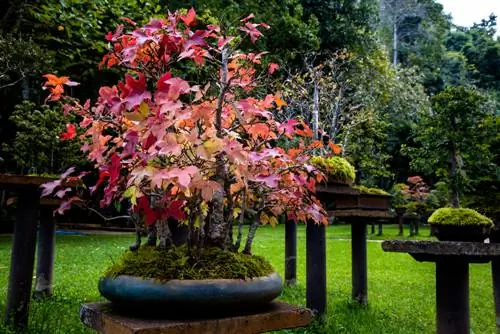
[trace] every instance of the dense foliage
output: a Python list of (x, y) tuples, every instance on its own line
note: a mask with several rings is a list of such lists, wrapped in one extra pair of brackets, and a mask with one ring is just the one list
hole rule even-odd
[[(254, 220), (244, 252), (250, 253), (255, 230), (260, 223), (276, 224), (278, 216), (285, 214), (289, 220), (326, 224), (326, 213), (314, 195), (315, 183), (323, 180), (323, 175), (309, 163), (308, 150), (324, 148), (324, 140), (313, 140), (314, 133), (305, 123), (295, 120), (278, 123), (269, 110), (283, 107), (280, 95), (266, 94), (260, 97), (254, 91), (260, 81), (259, 75), (273, 74), (277, 65), (272, 64), (260, 69), (262, 53), (242, 53), (238, 46), (247, 38), (254, 44), (268, 27), (265, 23), (252, 23), (253, 14), (241, 20), (240, 37), (229, 36), (219, 25), (209, 25), (204, 29), (193, 30), (197, 21), (195, 12), (192, 8), (187, 14), (170, 13), (166, 19), (154, 19), (142, 27), (131, 21), (134, 30), (128, 34), (121, 25), (110, 38), (114, 48), (104, 57), (103, 64), (109, 67), (121, 66), (128, 70), (123, 81), (112, 87), (103, 86), (99, 90), (99, 97), (94, 107), (63, 95), (65, 86), (78, 85), (66, 77), (47, 76), (45, 87), (50, 89), (49, 101), (65, 100), (64, 111), (76, 115), (80, 122), (68, 124), (64, 137), (75, 138), (78, 126), (86, 139), (82, 149), (99, 173), (99, 179), (91, 191), (104, 187), (101, 208), (126, 200), (131, 203), (131, 212), (147, 225), (155, 224), (160, 240), (159, 249), (168, 249), (172, 243), (168, 220), (173, 219), (188, 226), (188, 248), (199, 250), (207, 246), (239, 250), (241, 231), (237, 241), (233, 241), (232, 224), (237, 216), (242, 222), (248, 214)], [(57, 190), (60, 197), (66, 197), (60, 211), (81, 199), (72, 195), (72, 189), (61, 187), (64, 183), (60, 180), (45, 186), (44, 195)], [(205, 69), (209, 74), (195, 84), (188, 82), (185, 68)], [(285, 149), (272, 145), (282, 138), (300, 138), (293, 147)], [(73, 178), (71, 168), (61, 178)], [(85, 177), (85, 172), (75, 177)]]
[(429, 224), (434, 225), (449, 225), (466, 226), (475, 225), (489, 227), (493, 226), (492, 220), (480, 214), (476, 211), (471, 209), (461, 208), (440, 208), (431, 215), (428, 220)]

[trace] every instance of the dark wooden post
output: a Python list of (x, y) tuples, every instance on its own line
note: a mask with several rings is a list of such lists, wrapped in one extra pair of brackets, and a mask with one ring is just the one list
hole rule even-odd
[(306, 293), (307, 307), (315, 312), (316, 314), (323, 315), (326, 310), (326, 246), (325, 225), (319, 224), (309, 221), (306, 228), (306, 274), (307, 278), (306, 287)]
[(352, 242), (351, 240), (352, 254), (352, 299), (357, 302), (365, 306), (368, 302), (367, 271), (367, 249), (366, 240), (367, 236), (366, 225), (365, 223), (361, 223), (351, 222), (351, 234)]
[(53, 267), (55, 248), (55, 220), (53, 216), (51, 208), (42, 208), (40, 211), (40, 221), (38, 235), (37, 262), (35, 290), (34, 294), (35, 298), (42, 298), (52, 295)]
[(494, 298), (495, 306), (496, 318), (496, 322), (497, 332), (500, 332), (500, 259), (493, 259), (492, 262), (492, 266), (493, 286)]
[(377, 236), (381, 236), (383, 233), (383, 228), (382, 223), (379, 223), (378, 226), (378, 231)]
[(436, 262), (436, 301), (437, 323), (437, 334), (469, 334), (469, 267), (467, 261), (453, 260), (444, 258)]
[(375, 234), (375, 225), (373, 222), (371, 225), (371, 234)]
[(12, 250), (10, 271), (5, 320), (7, 325), (14, 325), (17, 331), (21, 331), (26, 327), (28, 320), (29, 300), (30, 302), (35, 252), (37, 224), (39, 201), (39, 192), (36, 186), (27, 188), (18, 192), (17, 212), (18, 216), (14, 228), (14, 232)]
[(292, 285), (296, 283), (296, 277), (297, 255), (297, 224), (293, 221), (287, 221), (285, 224), (285, 284)]

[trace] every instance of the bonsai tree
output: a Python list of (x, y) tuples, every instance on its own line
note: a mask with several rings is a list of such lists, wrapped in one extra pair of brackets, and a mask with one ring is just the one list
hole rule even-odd
[[(178, 222), (187, 228), (186, 247), (188, 262), (192, 264), (208, 249), (238, 252), (242, 239), (242, 222), (249, 217), (252, 221), (243, 252), (250, 254), (256, 228), (261, 224), (277, 224), (277, 216), (285, 214), (289, 220), (327, 224), (326, 213), (314, 195), (315, 183), (323, 180), (323, 174), (311, 164), (308, 150), (322, 148), (325, 143), (313, 139), (311, 129), (305, 124), (294, 119), (281, 124), (274, 119), (272, 110), (279, 110), (285, 104), (279, 95), (267, 93), (260, 83), (262, 78), (273, 73), (279, 65), (263, 62), (264, 53), (243, 53), (239, 48), (246, 43), (255, 43), (269, 27), (263, 23), (252, 23), (253, 14), (241, 20), (242, 27), (230, 31), (241, 32), (241, 36), (231, 36), (218, 25), (200, 27), (192, 8), (186, 14), (170, 13), (166, 19), (154, 19), (141, 28), (133, 21), (126, 20), (135, 29), (128, 34), (122, 25), (107, 35), (112, 50), (103, 59), (102, 66), (126, 68), (125, 78), (116, 86), (100, 87), (98, 100), (92, 108), (89, 100), (83, 104), (63, 94), (63, 86), (76, 84), (65, 77), (47, 76), (46, 88), (50, 89), (49, 101), (63, 100), (65, 112), (77, 115), (79, 124), (68, 124), (65, 138), (75, 137), (79, 127), (85, 142), (82, 149), (99, 173), (98, 182), (90, 188), (91, 193), (102, 188), (101, 206), (105, 207), (117, 202), (130, 204), (131, 216), (138, 226), (143, 222), (158, 235), (149, 243), (161, 251), (172, 249), (173, 242), (170, 221)], [(62, 180), (44, 186), (44, 195), (56, 191), (58, 196), (65, 198), (60, 213), (81, 200), (68, 188), (61, 187)], [(295, 146), (285, 149), (274, 146), (282, 138), (294, 138)], [(86, 172), (77, 174), (71, 169), (65, 176), (71, 178), (83, 178)], [(238, 233), (233, 237), (233, 223), (236, 219), (239, 223)], [(138, 242), (132, 249), (137, 250), (141, 239), (138, 233)]]
[(429, 217), (428, 222), (431, 226), (435, 235), (441, 240), (474, 241), (481, 241), (485, 239), (489, 233), (490, 228), (494, 226), (492, 220), (474, 210), (465, 208), (439, 208)]
[(327, 175), (328, 181), (341, 183), (352, 184), (354, 181), (356, 176), (354, 167), (344, 158), (338, 156), (324, 157), (319, 156), (315, 156), (311, 158), (311, 163), (316, 166), (320, 169)]

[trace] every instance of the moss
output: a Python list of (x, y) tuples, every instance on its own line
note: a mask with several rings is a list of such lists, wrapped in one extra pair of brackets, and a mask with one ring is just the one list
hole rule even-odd
[(346, 159), (336, 156), (331, 157), (327, 158), (316, 156), (311, 158), (311, 163), (316, 166), (324, 172), (328, 177), (329, 181), (345, 182), (349, 184), (354, 182), (355, 178), (355, 169)]
[(440, 208), (433, 212), (433, 214), (429, 217), (428, 222), (429, 224), (438, 225), (449, 225), (468, 226), (473, 225), (490, 227), (493, 226), (492, 220), (487, 217), (482, 215), (476, 211), (471, 209), (461, 208)]
[(119, 275), (129, 275), (138, 276), (144, 278), (154, 278), (164, 282), (173, 279), (201, 280), (204, 279), (241, 279), (265, 276), (274, 272), (273, 268), (264, 258), (226, 251), (216, 248), (212, 248), (204, 249), (197, 257), (191, 256), (185, 246), (170, 249), (167, 251), (159, 251), (155, 247), (143, 246), (136, 252), (128, 251), (114, 264), (104, 272), (104, 277), (115, 277)]
[(363, 193), (370, 194), (387, 195), (391, 195), (389, 193), (381, 189), (377, 188), (372, 188), (361, 185), (357, 185), (352, 188), (359, 190)]

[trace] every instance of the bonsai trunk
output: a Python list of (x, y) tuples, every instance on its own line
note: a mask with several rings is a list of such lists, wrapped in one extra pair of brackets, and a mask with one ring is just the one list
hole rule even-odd
[(251, 255), (251, 250), (254, 238), (258, 227), (259, 227), (260, 223), (260, 212), (256, 212), (252, 223), (250, 226), (249, 231), (246, 242), (243, 252), (245, 254)]
[[(226, 162), (223, 154), (218, 154), (216, 158), (216, 166), (215, 181), (219, 182), (220, 188), (214, 194), (211, 205), (211, 209), (206, 238), (207, 245), (224, 249), (227, 243), (229, 228), (228, 223), (224, 218), (224, 205), (225, 195), (231, 196), (229, 194), (225, 194), (227, 179)], [(222, 110), (224, 102), (224, 97), (229, 86), (227, 77), (228, 71), (228, 52), (227, 48), (223, 48), (221, 52), (221, 59), (222, 67), (221, 71), (220, 88), (215, 115), (215, 127), (219, 138), (223, 138), (222, 119)]]

